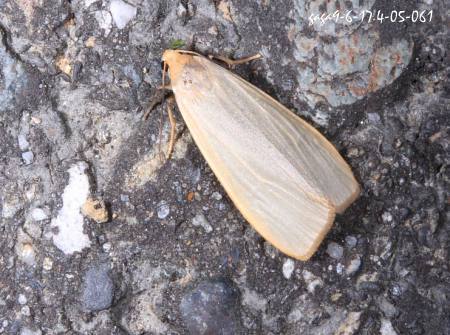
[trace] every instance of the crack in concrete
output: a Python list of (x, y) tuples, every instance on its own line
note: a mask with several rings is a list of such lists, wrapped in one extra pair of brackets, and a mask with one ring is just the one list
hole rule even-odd
[(22, 63), (27, 64), (21, 57), (13, 48), (10, 44), (11, 36), (11, 34), (7, 28), (0, 21), (0, 28), (1, 42), (4, 46), (7, 53), (13, 58), (18, 61)]

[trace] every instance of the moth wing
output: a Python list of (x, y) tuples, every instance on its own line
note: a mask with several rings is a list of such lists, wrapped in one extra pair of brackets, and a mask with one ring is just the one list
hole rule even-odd
[(350, 169), (333, 146), (316, 130), (265, 93), (228, 71), (204, 58), (196, 56), (185, 65), (179, 79), (171, 83), (180, 110), (197, 145), (229, 196), (243, 215), (262, 236), (282, 251), (295, 258), (306, 260), (313, 254), (333, 223), (336, 209), (342, 210), (356, 198), (359, 188)]

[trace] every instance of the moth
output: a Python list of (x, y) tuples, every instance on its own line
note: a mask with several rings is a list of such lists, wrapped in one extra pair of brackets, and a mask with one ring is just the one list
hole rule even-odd
[(164, 65), (163, 76), (167, 70), (170, 77), (170, 86), (181, 114), (194, 140), (210, 167), (237, 208), (254, 229), (273, 245), (284, 253), (296, 259), (307, 260), (312, 256), (331, 227), (336, 213), (341, 213), (359, 196), (360, 188), (350, 168), (333, 145), (313, 127), (261, 90), (200, 54), (181, 50), (165, 50), (162, 59)]

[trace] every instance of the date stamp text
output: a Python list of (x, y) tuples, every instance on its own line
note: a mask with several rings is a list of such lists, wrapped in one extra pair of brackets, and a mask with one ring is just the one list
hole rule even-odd
[(359, 21), (361, 22), (365, 21), (369, 23), (377, 22), (382, 23), (387, 22), (396, 23), (400, 23), (409, 21), (413, 23), (422, 23), (431, 22), (433, 15), (433, 10), (421, 10), (423, 11), (415, 10), (410, 11), (400, 10), (393, 10), (387, 13), (380, 10), (363, 10), (358, 13), (352, 10), (349, 10), (345, 12), (341, 12), (339, 9), (334, 12), (330, 13), (311, 14), (308, 19), (310, 26), (316, 24), (323, 25), (330, 21), (334, 21), (337, 23), (348, 23), (348, 24)]

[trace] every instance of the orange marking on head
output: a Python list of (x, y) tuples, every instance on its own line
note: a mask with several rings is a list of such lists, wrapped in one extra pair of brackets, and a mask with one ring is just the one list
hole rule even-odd
[(169, 68), (170, 78), (172, 83), (176, 82), (180, 76), (185, 65), (191, 61), (193, 54), (187, 53), (180, 50), (167, 50), (163, 53), (162, 60)]

